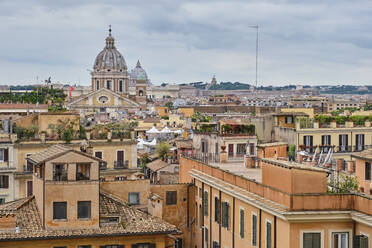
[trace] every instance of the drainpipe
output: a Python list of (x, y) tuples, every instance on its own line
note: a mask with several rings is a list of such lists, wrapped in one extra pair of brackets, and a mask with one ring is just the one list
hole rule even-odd
[(234, 239), (235, 235), (235, 197), (233, 197), (233, 212), (232, 217), (233, 215), (232, 231), (232, 248), (236, 247), (235, 246), (235, 237)]
[(277, 216), (274, 216), (274, 248), (278, 247), (277, 246)]
[(260, 208), (259, 213), (259, 248), (261, 248), (261, 227), (262, 229), (261, 224), (262, 214), (262, 210)]
[(201, 217), (202, 237), (202, 242), (201, 247), (204, 248), (204, 238), (205, 240), (204, 233), (205, 233), (204, 226), (204, 183), (202, 183), (202, 194), (201, 196), (202, 200), (200, 217)]

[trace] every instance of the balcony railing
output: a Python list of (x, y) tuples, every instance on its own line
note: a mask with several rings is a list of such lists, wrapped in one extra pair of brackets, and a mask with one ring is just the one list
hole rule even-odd
[(201, 153), (185, 154), (184, 155), (184, 156), (189, 158), (197, 160), (207, 164), (212, 163), (219, 163), (220, 161), (220, 154), (210, 153), (203, 153), (199, 152)]
[(311, 154), (312, 152), (313, 154), (318, 146), (317, 152), (319, 152), (323, 151), (323, 153), (327, 153), (331, 147), (335, 153), (357, 152), (358, 152), (372, 148), (372, 145), (366, 145), (346, 146), (331, 146), (333, 145), (326, 146), (322, 145), (316, 146), (306, 146), (300, 145), (300, 149), (302, 149)]
[(117, 169), (128, 169), (129, 163), (129, 161), (128, 160), (122, 161), (118, 160), (120, 161), (114, 161), (114, 168)]
[(33, 171), (33, 165), (31, 164), (26, 164), (28, 165), (23, 165), (23, 172), (26, 173), (32, 173)]

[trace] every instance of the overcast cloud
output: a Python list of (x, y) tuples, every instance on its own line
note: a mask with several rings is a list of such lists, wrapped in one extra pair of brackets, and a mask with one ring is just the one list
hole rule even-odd
[(51, 76), (53, 81), (77, 83), (89, 85), (90, 77), (88, 69), (92, 68), (95, 57), (103, 48), (108, 31), (108, 25), (111, 24), (117, 48), (124, 56), (129, 69), (133, 69), (138, 58), (154, 84), (158, 84), (163, 82), (176, 83), (199, 81), (208, 81), (215, 74), (218, 81), (238, 81), (253, 84), (255, 77), (255, 30), (248, 26), (258, 24), (260, 28), (259, 73), (259, 84), (269, 85), (286, 84), (372, 84), (372, 1), (331, 0), (327, 1), (313, 0), (271, 1), (267, 0), (215, 1), (183, 1), (179, 0), (129, 1), (110, 0), (100, 1), (90, 0), (84, 1), (74, 0), (54, 1), (44, 0), (6, 1), (0, 0), (0, 84), (25, 84)]

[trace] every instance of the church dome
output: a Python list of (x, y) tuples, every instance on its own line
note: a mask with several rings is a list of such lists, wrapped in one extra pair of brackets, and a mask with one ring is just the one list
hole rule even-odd
[(104, 49), (98, 54), (95, 60), (93, 69), (95, 70), (93, 71), (105, 71), (124, 72), (127, 70), (127, 66), (123, 56), (121, 54), (116, 48), (114, 45), (114, 39), (111, 34), (111, 27), (109, 30), (109, 35), (106, 39), (106, 45)]
[(130, 77), (133, 80), (143, 80), (147, 81), (148, 79), (146, 71), (142, 68), (140, 63), (139, 61), (139, 59), (135, 68), (131, 70)]

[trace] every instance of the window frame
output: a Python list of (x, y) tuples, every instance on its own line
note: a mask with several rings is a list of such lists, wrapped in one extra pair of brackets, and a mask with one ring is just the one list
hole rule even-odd
[[(365, 162), (365, 166), (364, 170), (365, 174), (364, 172), (365, 175), (364, 180), (367, 181), (371, 181), (371, 168), (372, 170), (371, 165), (371, 163), (369, 162)], [(369, 174), (367, 174), (367, 164), (369, 168), (368, 171), (369, 169)]]
[[(172, 205), (177, 205), (178, 199), (178, 195), (177, 190), (169, 190), (171, 191), (166, 191), (166, 204), (167, 206)], [(175, 201), (173, 201), (174, 196), (172, 197), (168, 197), (168, 194), (175, 194)]]
[(304, 248), (304, 244), (303, 241), (304, 243), (303, 237), (304, 239), (304, 234), (309, 233), (320, 233), (320, 248), (324, 248), (324, 230), (322, 229), (313, 229), (315, 230), (310, 229), (308, 230), (300, 230), (300, 248)]
[[(251, 231), (252, 229), (251, 234), (252, 232), (251, 237), (251, 245), (255, 247), (257, 247), (258, 235), (257, 229), (258, 227), (258, 216), (256, 212), (251, 212)], [(253, 223), (253, 218), (254, 216), (256, 221), (255, 223), (256, 227), (255, 230), (255, 234), (253, 231), (253, 227), (254, 221)]]
[[(77, 204), (77, 219), (82, 220), (90, 220), (91, 218), (91, 201), (78, 201)], [(83, 203), (89, 203), (88, 216), (89, 217), (79, 217), (79, 208), (80, 206), (78, 205)]]
[(101, 153), (101, 157), (103, 157), (99, 159), (102, 159), (103, 161), (104, 157), (104, 152), (101, 150), (95, 150), (94, 152), (94, 156), (95, 158), (100, 158), (95, 155), (97, 154), (95, 153), (100, 152)]
[[(131, 205), (140, 205), (140, 192), (128, 192), (128, 203)], [(130, 196), (132, 195), (137, 195), (138, 202), (134, 203), (130, 202)]]
[[(53, 202), (53, 210), (52, 208), (53, 214), (53, 221), (66, 221), (68, 216), (67, 215), (67, 201), (61, 201), (57, 202)], [(62, 202), (65, 206), (65, 218), (56, 218), (56, 213), (55, 215), (56, 211), (55, 210), (56, 206), (54, 205), (59, 204), (61, 204)]]
[[(239, 210), (239, 237), (242, 239), (246, 238), (245, 237), (245, 209), (242, 207), (240, 207)], [(242, 212), (243, 214), (243, 222), (242, 219)]]
[(333, 247), (333, 234), (338, 233), (347, 233), (348, 235), (348, 241), (347, 248), (352, 248), (352, 244), (353, 240), (352, 230), (350, 229), (330, 229), (328, 230), (329, 238), (329, 247)]
[[(265, 221), (265, 248), (273, 248), (273, 238), (272, 240), (273, 232), (273, 228), (272, 221), (271, 221), (267, 219)], [(270, 236), (268, 236), (268, 224), (270, 224)], [(268, 238), (270, 238), (270, 246), (268, 246)]]

